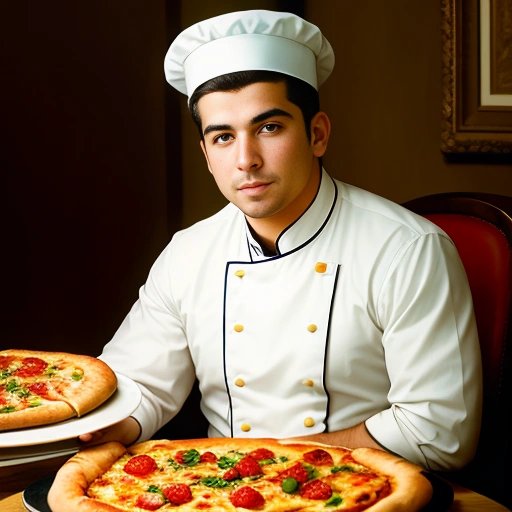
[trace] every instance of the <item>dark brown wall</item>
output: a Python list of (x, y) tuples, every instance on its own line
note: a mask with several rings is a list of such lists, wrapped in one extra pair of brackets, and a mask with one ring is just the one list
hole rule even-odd
[(327, 168), (339, 178), (400, 202), (429, 193), (451, 191), (467, 191), (490, 192), (512, 195), (512, 161), (500, 164), (479, 161), (475, 158), (467, 163), (452, 163), (445, 160), (441, 151), (442, 67), (441, 28), (441, 2), (437, 0), (420, 1), (398, 0), (383, 2), (376, 0), (347, 0), (327, 3), (308, 1), (306, 13), (313, 22), (320, 25), (335, 48), (337, 61), (333, 74), (321, 92), (325, 108), (330, 112), (333, 123), (333, 141), (326, 157)]
[[(166, 11), (165, 1), (141, 2), (137, 0), (72, 2), (19, 0), (2, 5), (1, 91), (2, 103), (0, 171), (2, 178), (2, 315), (0, 329), (0, 348), (15, 347), (68, 350), (96, 354), (111, 336), (134, 301), (152, 262), (179, 223), (180, 183), (172, 174), (179, 174), (180, 144), (166, 148), (166, 132), (180, 132), (175, 99), (171, 99), (163, 78), (163, 59), (171, 34), (178, 24), (176, 16)], [(174, 122), (166, 126), (166, 111)], [(173, 160), (167, 177), (167, 159)]]

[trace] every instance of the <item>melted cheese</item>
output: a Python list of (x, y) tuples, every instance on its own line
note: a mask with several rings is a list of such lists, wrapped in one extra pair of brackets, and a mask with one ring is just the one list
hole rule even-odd
[[(330, 485), (339, 502), (336, 506), (326, 507), (326, 500), (305, 499), (298, 494), (286, 494), (281, 488), (278, 475), (301, 459), (297, 458), (296, 453), (285, 450), (285, 461), (262, 465), (264, 475), (260, 477), (248, 477), (228, 483), (225, 487), (218, 488), (205, 485), (202, 480), (208, 477), (221, 477), (226, 470), (219, 468), (216, 462), (201, 462), (189, 467), (177, 464), (173, 459), (175, 454), (165, 450), (146, 451), (156, 461), (158, 469), (146, 477), (138, 477), (127, 474), (124, 470), (124, 466), (132, 456), (126, 455), (120, 459), (103, 475), (91, 485), (88, 492), (89, 496), (117, 507), (122, 510), (141, 511), (136, 505), (138, 496), (152, 489), (156, 492), (160, 492), (171, 483), (189, 484), (194, 500), (179, 506), (166, 503), (157, 509), (162, 512), (169, 510), (178, 511), (206, 510), (210, 512), (237, 510), (229, 500), (230, 492), (242, 485), (249, 485), (261, 493), (265, 499), (265, 506), (262, 510), (266, 512), (307, 511), (311, 512), (328, 510), (330, 512), (346, 510), (357, 506), (359, 511), (367, 508), (391, 491), (386, 477), (377, 475), (352, 461), (347, 461), (347, 457), (336, 452), (332, 453), (335, 467), (340, 469), (333, 473), (330, 466), (315, 466), (315, 478), (319, 478)], [(225, 454), (213, 449), (218, 458)]]

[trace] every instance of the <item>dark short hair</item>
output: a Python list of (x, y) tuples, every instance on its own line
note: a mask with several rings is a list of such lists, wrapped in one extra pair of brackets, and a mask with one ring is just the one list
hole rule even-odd
[(308, 140), (310, 137), (310, 127), (311, 121), (314, 116), (320, 109), (319, 95), (317, 90), (312, 86), (304, 81), (294, 77), (279, 72), (251, 70), (229, 73), (212, 79), (199, 86), (194, 92), (190, 98), (189, 103), (189, 109), (200, 135), (201, 139), (203, 138), (201, 126), (201, 121), (197, 105), (200, 98), (209, 93), (221, 91), (234, 91), (239, 90), (251, 84), (259, 82), (285, 82), (287, 93), (287, 99), (292, 103), (299, 107), (302, 113)]

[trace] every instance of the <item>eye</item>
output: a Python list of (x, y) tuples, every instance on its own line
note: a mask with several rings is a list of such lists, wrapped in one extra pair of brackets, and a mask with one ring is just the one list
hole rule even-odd
[(231, 134), (225, 133), (223, 133), (218, 135), (213, 138), (213, 143), (216, 144), (224, 144), (228, 142), (233, 138)]
[(278, 124), (272, 123), (267, 123), (261, 128), (261, 132), (266, 133), (273, 133), (277, 131), (280, 127)]

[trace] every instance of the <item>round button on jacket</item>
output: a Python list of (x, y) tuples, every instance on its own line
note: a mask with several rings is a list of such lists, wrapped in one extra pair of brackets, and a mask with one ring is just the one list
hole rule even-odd
[(314, 418), (308, 417), (304, 419), (304, 426), (308, 428), (313, 427), (315, 424)]
[(320, 273), (325, 273), (327, 269), (327, 264), (324, 262), (317, 262), (315, 265), (315, 272)]

